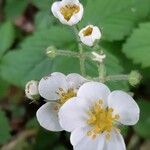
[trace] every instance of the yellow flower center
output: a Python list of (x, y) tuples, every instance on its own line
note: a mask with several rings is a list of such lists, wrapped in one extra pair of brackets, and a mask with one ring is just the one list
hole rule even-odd
[(59, 92), (58, 93), (60, 97), (58, 101), (58, 102), (61, 106), (67, 101), (71, 98), (76, 96), (76, 93), (74, 89), (72, 88), (71, 88), (66, 91), (65, 91), (61, 88), (59, 88)]
[(86, 36), (90, 36), (92, 34), (93, 30), (93, 28), (91, 27), (89, 27), (83, 31), (83, 35)]
[(94, 139), (96, 138), (97, 134), (102, 134), (100, 133), (106, 132), (106, 139), (110, 140), (110, 134), (109, 134), (113, 128), (119, 130), (114, 126), (114, 122), (118, 120), (119, 119), (119, 115), (118, 114), (114, 115), (113, 114), (113, 109), (111, 108), (104, 108), (102, 107), (103, 101), (101, 100), (94, 104), (94, 105), (90, 111), (88, 112), (89, 116), (89, 119), (87, 120), (87, 124), (91, 126), (92, 128), (91, 130), (87, 132), (87, 135), (92, 137)]
[(75, 5), (65, 5), (65, 6), (60, 8), (60, 11), (61, 13), (68, 22), (72, 16), (80, 11), (80, 7), (79, 6), (74, 4)]

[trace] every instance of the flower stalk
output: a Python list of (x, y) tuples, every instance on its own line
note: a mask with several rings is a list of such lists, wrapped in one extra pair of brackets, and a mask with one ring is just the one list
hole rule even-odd
[(80, 68), (81, 74), (84, 76), (86, 76), (85, 63), (85, 57), (83, 47), (80, 41), (80, 37), (79, 39), (78, 34), (79, 30), (78, 32), (78, 26), (77, 25), (73, 27), (76, 37), (78, 44), (79, 54)]

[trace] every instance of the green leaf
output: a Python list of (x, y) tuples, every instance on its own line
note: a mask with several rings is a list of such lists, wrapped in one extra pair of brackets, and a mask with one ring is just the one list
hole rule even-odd
[(41, 11), (37, 13), (35, 19), (35, 26), (36, 30), (40, 30), (44, 29), (48, 28), (46, 29), (51, 28), (49, 27), (53, 24), (54, 20), (54, 17), (49, 15), (49, 12), (47, 11)]
[[(74, 64), (78, 64), (78, 63), (77, 59), (58, 57), (55, 59), (48, 58), (46, 54), (46, 48), (51, 45), (56, 44), (54, 45), (58, 48), (64, 48), (75, 43), (74, 37), (71, 32), (68, 31), (67, 28), (54, 27), (48, 30), (41, 30), (43, 31), (37, 33), (33, 36), (24, 41), (21, 46), (21, 50), (14, 50), (9, 53), (4, 58), (1, 63), (0, 70), (1, 68), (1, 73), (2, 77), (11, 83), (24, 87), (24, 86), (27, 81), (32, 79), (37, 80), (50, 73), (56, 71), (61, 71), (65, 73), (74, 72), (78, 72), (78, 68), (80, 68), (76, 65), (72, 67)], [(13, 81), (12, 79), (13, 76)]]
[(0, 58), (3, 54), (3, 53), (11, 47), (14, 41), (15, 37), (15, 30), (13, 25), (11, 24), (13, 23), (7, 22), (3, 23), (0, 27)]
[(148, 67), (150, 67), (150, 52), (149, 54), (150, 48), (150, 40), (149, 42), (150, 36), (150, 22), (146, 22), (148, 23), (144, 23), (140, 24), (139, 28), (135, 29), (132, 35), (128, 39), (126, 43), (125, 43), (123, 47), (123, 51), (126, 55), (128, 58), (132, 59), (134, 63), (139, 64), (141, 64), (143, 68)]
[(103, 39), (105, 39), (111, 41), (116, 40), (120, 40), (124, 38), (126, 36), (131, 33), (131, 31), (133, 28), (138, 19), (145, 16), (147, 13), (148, 15), (148, 11), (144, 12), (143, 11), (143, 15), (138, 17), (135, 12), (134, 10), (136, 10), (136, 12), (140, 12), (143, 8), (146, 8), (142, 5), (147, 6), (150, 2), (145, 0), (144, 0), (145, 2), (144, 4), (143, 0), (133, 0), (100, 0), (88, 0), (84, 13), (84, 17), (83, 19), (82, 26), (84, 26), (89, 23), (91, 23), (97, 25), (101, 28), (103, 35)]
[(23, 12), (27, 6), (29, 2), (26, 0), (7, 0), (6, 2), (5, 9), (5, 13), (7, 18), (12, 19), (13, 19), (22, 15)]
[(54, 150), (66, 150), (66, 148), (64, 146), (60, 145), (56, 147), (55, 146)]
[(10, 139), (10, 127), (7, 119), (6, 116), (2, 110), (0, 110), (0, 144), (2, 144), (6, 142)]
[(53, 149), (53, 147), (55, 147), (59, 139), (59, 137), (60, 133), (56, 132), (49, 132), (41, 128), (41, 130), (39, 130), (38, 134), (37, 134), (35, 143), (34, 150), (47, 150), (50, 149), (48, 148)]
[[(66, 74), (73, 72), (80, 73), (79, 62), (80, 61), (76, 58), (72, 58), (60, 56), (58, 56), (55, 58), (48, 58), (45, 52), (46, 48), (52, 45), (54, 45), (59, 49), (68, 49), (68, 47), (73, 50), (76, 51), (78, 50), (76, 42), (75, 37), (72, 33), (73, 32), (67, 29), (69, 28), (55, 27), (50, 28), (52, 29), (43, 30), (37, 33), (36, 33), (31, 37), (25, 40), (21, 45), (21, 46), (20, 50), (14, 50), (8, 53), (2, 60), (1, 67), (0, 65), (1, 73), (2, 77), (9, 82), (16, 85), (24, 87), (26, 82), (33, 79), (38, 80), (44, 76), (51, 73), (51, 72), (58, 71), (62, 72)], [(120, 73), (124, 70), (120, 64), (120, 63), (116, 56), (109, 52), (109, 48), (108, 47), (105, 51), (107, 56), (106, 61), (106, 65), (108, 74), (115, 74)], [(93, 63), (88, 60), (87, 59), (86, 65), (87, 73), (92, 76), (97, 76), (98, 74), (96, 64), (97, 63)], [(125, 87), (121, 85), (122, 89), (126, 89)]]
[(51, 5), (53, 1), (51, 0), (42, 0), (42, 3), (41, 0), (32, 0), (32, 3), (37, 6), (40, 10), (50, 10)]
[(133, 0), (134, 4), (135, 4), (131, 9), (139, 19), (140, 21), (140, 19), (148, 17), (150, 12), (150, 1), (148, 0)]
[(138, 104), (139, 104), (141, 114), (140, 112), (140, 119), (138, 123), (134, 126), (134, 129), (137, 133), (138, 134), (142, 137), (145, 138), (150, 138), (150, 108), (149, 110), (150, 106), (150, 102), (148, 101), (141, 100)]
[[(6, 96), (8, 88), (9, 88), (9, 84), (5, 81), (0, 78), (0, 98), (4, 96)], [(0, 99), (0, 101), (2, 100), (4, 99)]]

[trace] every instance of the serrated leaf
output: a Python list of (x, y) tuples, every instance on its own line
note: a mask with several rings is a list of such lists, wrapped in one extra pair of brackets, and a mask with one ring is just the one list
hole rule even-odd
[[(122, 39), (130, 33), (138, 19), (143, 17), (147, 14), (148, 14), (148, 11), (144, 12), (142, 10), (144, 7), (142, 7), (149, 4), (149, 1), (144, 0), (145, 2), (144, 4), (143, 0), (133, 0), (108, 0), (92, 0), (94, 1), (88, 0), (84, 13), (84, 17), (83, 19), (82, 26), (86, 26), (84, 25), (87, 24), (91, 23), (97, 25), (101, 28), (103, 35), (103, 39), (105, 39), (111, 41), (116, 40), (120, 40)], [(137, 16), (135, 12), (136, 9), (136, 12), (141, 12), (144, 14), (141, 16)]]
[(123, 51), (126, 55), (128, 58), (132, 59), (134, 63), (139, 64), (141, 64), (143, 68), (148, 67), (150, 67), (150, 39), (149, 41), (150, 37), (150, 22), (146, 22), (148, 23), (144, 23), (140, 24), (139, 28), (135, 29), (132, 35), (128, 39), (126, 43), (125, 43), (123, 47)]
[(141, 114), (140, 112), (140, 119), (138, 123), (134, 126), (134, 128), (138, 135), (139, 134), (141, 137), (146, 138), (150, 138), (150, 108), (149, 110), (150, 106), (150, 102), (148, 101), (141, 100), (138, 104), (139, 104)]
[(15, 31), (14, 27), (11, 22), (7, 22), (3, 23), (0, 27), (0, 58), (3, 54), (3, 53), (11, 47), (14, 41), (15, 37)]
[[(52, 59), (53, 58), (48, 58), (45, 52), (45, 49), (49, 46), (54, 45), (59, 49), (63, 49), (67, 50), (68, 47), (75, 51), (77, 51), (78, 50), (77, 45), (75, 40), (75, 36), (73, 36), (72, 32), (67, 29), (68, 28), (56, 27), (52, 27), (51, 29), (47, 30), (43, 30), (35, 34), (31, 37), (25, 40), (21, 45), (21, 46), (20, 50), (14, 50), (8, 53), (3, 59), (0, 67), (1, 71), (1, 74), (4, 79), (13, 84), (24, 87), (26, 82), (33, 79), (38, 80), (44, 76), (51, 73), (51, 72), (58, 71), (62, 72), (66, 74), (73, 72), (80, 73), (79, 62), (77, 58), (58, 56), (56, 58)], [(121, 66), (118, 59), (112, 54), (106, 50), (107, 59), (106, 60), (106, 65), (108, 73), (109, 74), (115, 74), (123, 72), (124, 69)], [(87, 60), (86, 66), (87, 72), (89, 75), (96, 76), (97, 72), (96, 63), (92, 63), (88, 61)]]
[(7, 119), (6, 116), (2, 110), (0, 110), (0, 145), (4, 143), (9, 140), (10, 136), (10, 127)]
[[(29, 80), (33, 79), (38, 80), (42, 77), (54, 71), (60, 71), (68, 73), (72, 71), (78, 72), (78, 66), (72, 67), (73, 64), (78, 64), (77, 59), (68, 58), (64, 59), (64, 57), (62, 58), (59, 57), (55, 59), (51, 59), (47, 57), (46, 52), (46, 48), (54, 44), (58, 48), (64, 47), (64, 48), (68, 46), (72, 43), (75, 43), (72, 33), (73, 32), (69, 32), (66, 28), (55, 27), (48, 30), (44, 30), (35, 34), (33, 37), (29, 38), (23, 42), (21, 46), (21, 50), (14, 50), (9, 53), (4, 58), (2, 61), (0, 68), (2, 77), (11, 83), (24, 87), (25, 83)], [(64, 65), (61, 64), (63, 63)], [(13, 76), (13, 81), (12, 79)]]

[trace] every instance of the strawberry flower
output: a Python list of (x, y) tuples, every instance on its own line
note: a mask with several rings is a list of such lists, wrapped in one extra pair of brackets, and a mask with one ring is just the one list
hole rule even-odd
[(89, 25), (84, 28), (82, 29), (81, 30), (79, 33), (79, 36), (82, 43), (86, 45), (91, 47), (92, 46), (95, 44), (96, 40), (99, 40), (101, 38), (101, 34), (100, 30), (97, 26)]
[(80, 87), (77, 93), (77, 96), (72, 98), (64, 104), (61, 108), (59, 112), (60, 123), (63, 129), (67, 131), (71, 132), (71, 142), (75, 150), (113, 150), (111, 149), (120, 150), (125, 150), (125, 144), (122, 135), (120, 134), (119, 125), (133, 125), (137, 123), (139, 119), (139, 113), (140, 111), (138, 106), (131, 96), (124, 92), (118, 90), (111, 92), (107, 86), (101, 83), (97, 82), (87, 82)]
[(71, 98), (75, 96), (76, 96), (77, 91), (81, 85), (85, 82), (86, 82), (86, 79), (79, 75), (80, 74), (73, 73), (66, 76), (64, 74), (57, 72), (55, 72), (48, 76), (41, 79), (38, 89), (41, 96), (46, 99), (47, 102), (42, 106), (38, 109), (37, 114), (36, 112), (37, 119), (40, 125), (44, 128), (51, 131), (59, 131), (63, 130), (59, 123), (58, 116), (59, 109)]
[(76, 24), (82, 19), (83, 13), (84, 10), (82, 4), (78, 1), (80, 0), (61, 0), (63, 1), (58, 1), (53, 3), (51, 9), (52, 12), (55, 17), (58, 18), (61, 23), (64, 24), (71, 26), (72, 26)]

